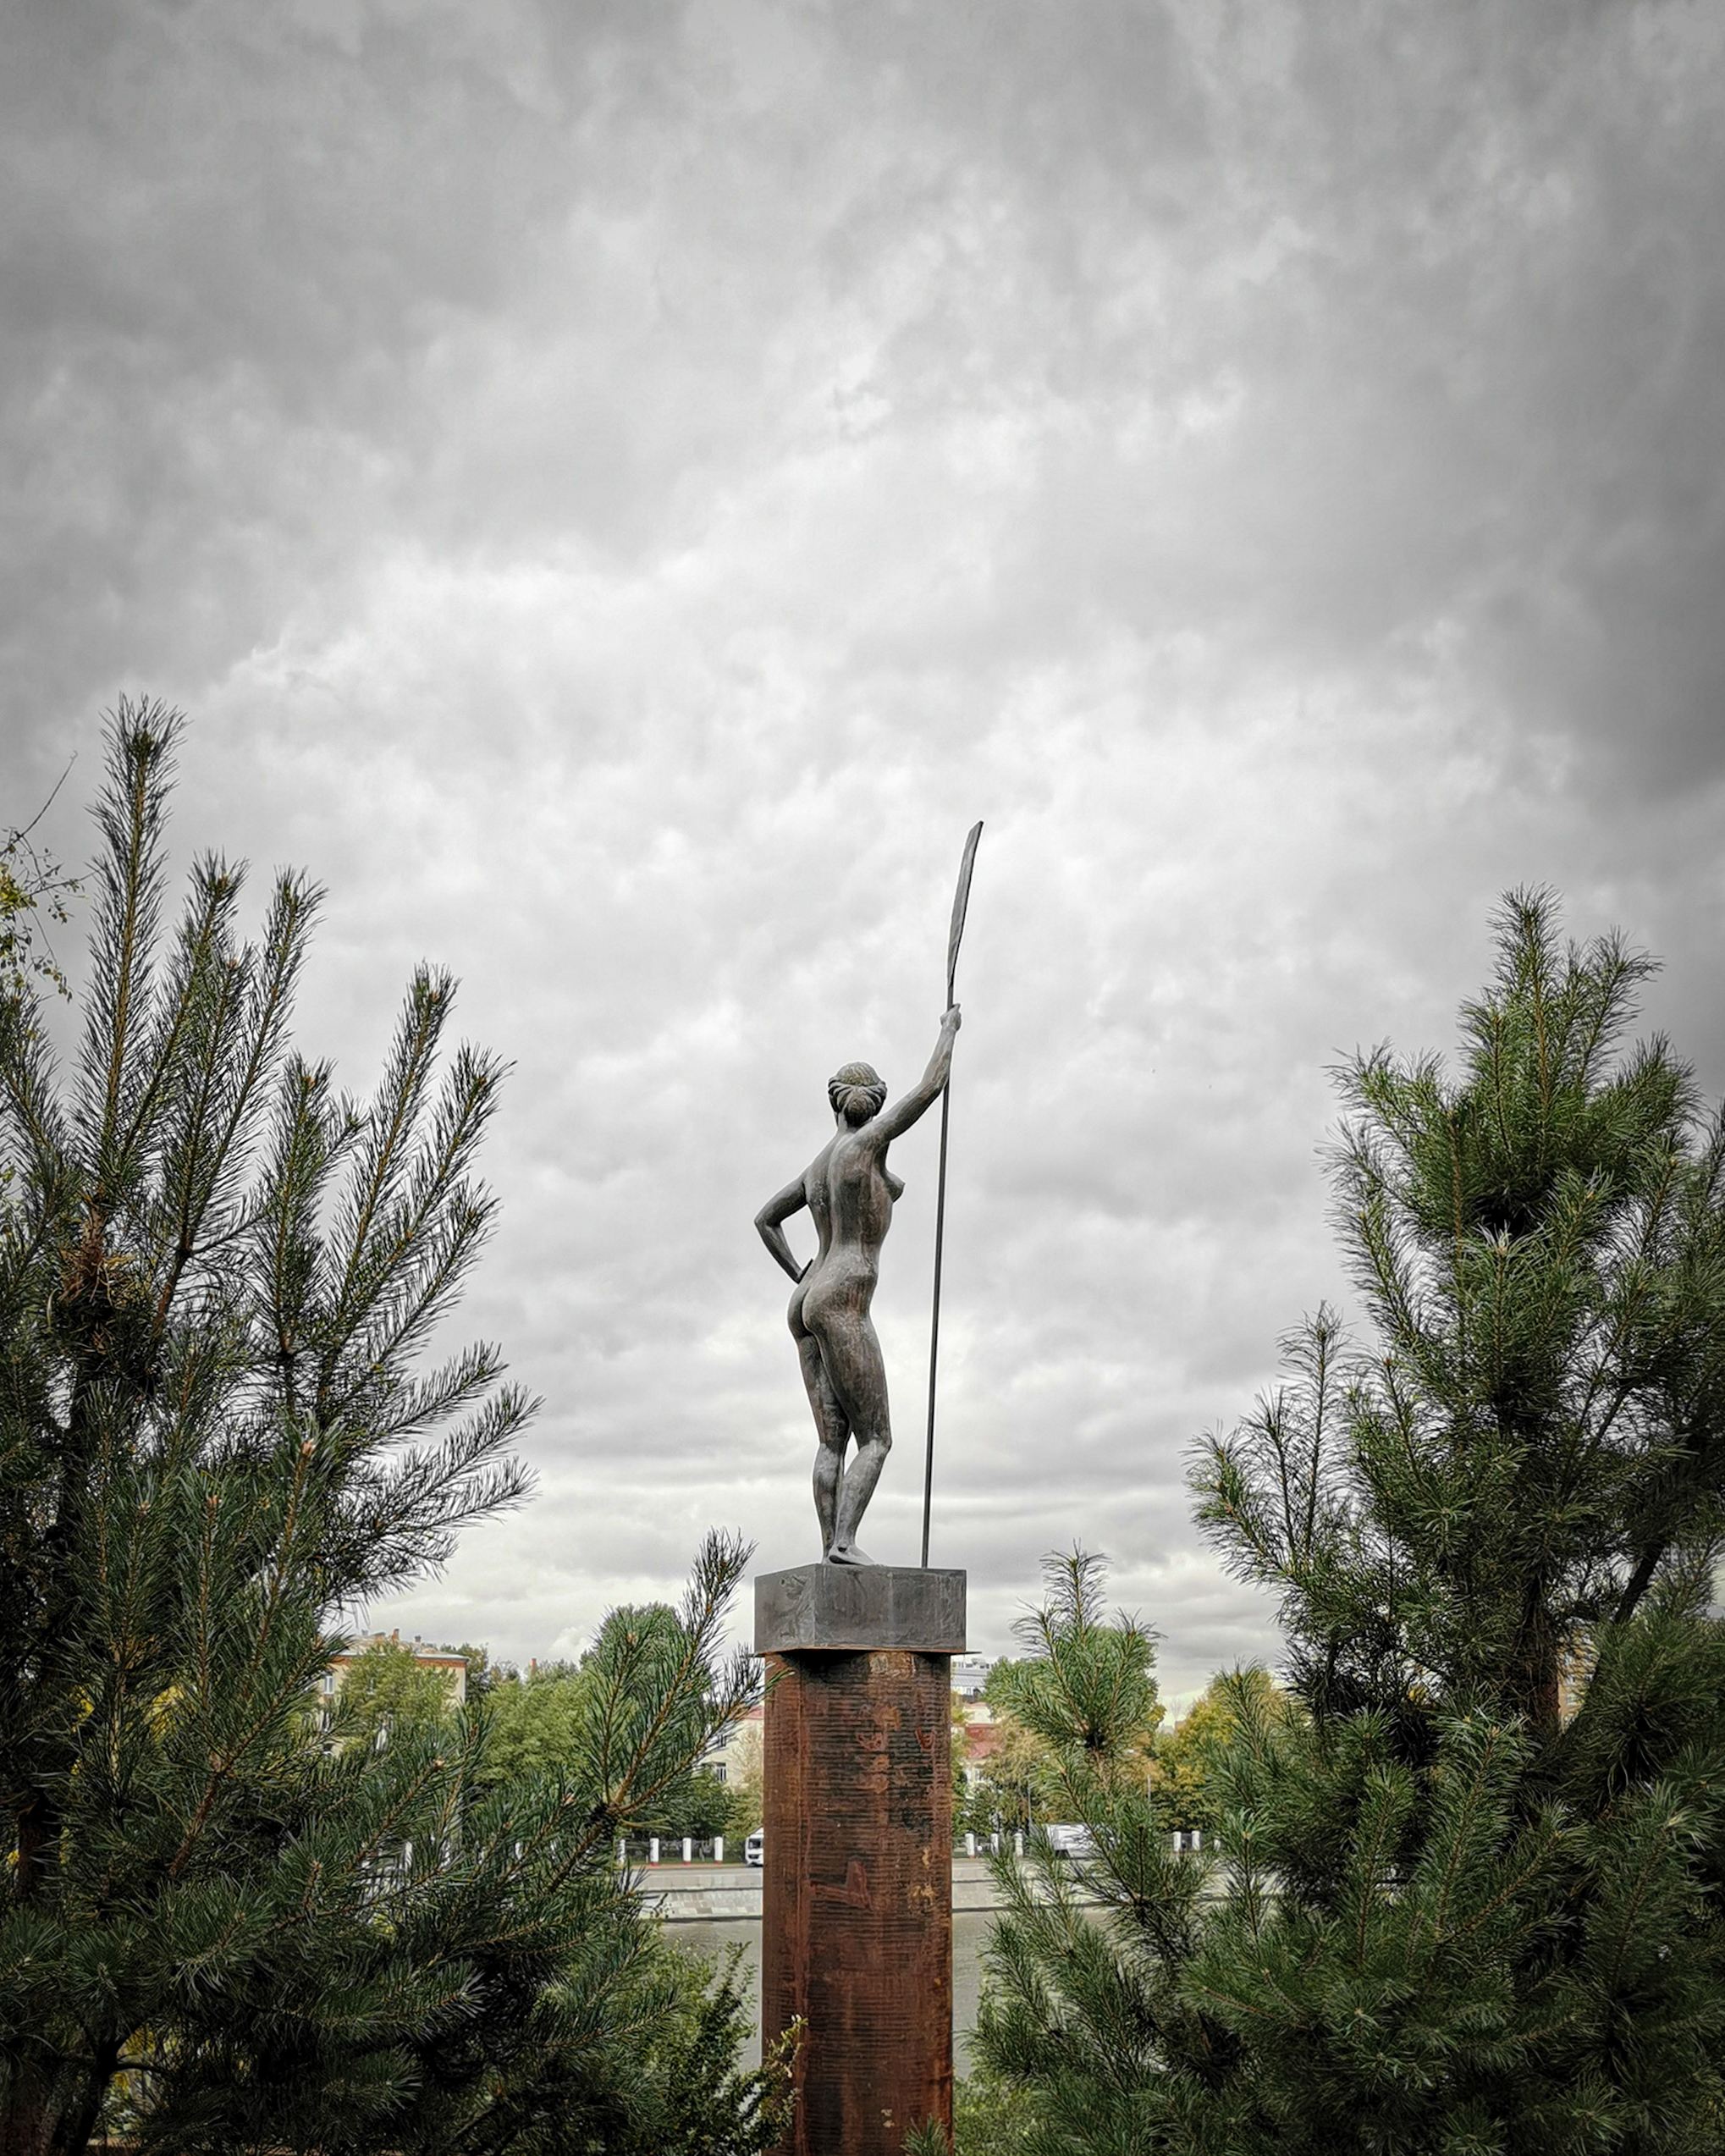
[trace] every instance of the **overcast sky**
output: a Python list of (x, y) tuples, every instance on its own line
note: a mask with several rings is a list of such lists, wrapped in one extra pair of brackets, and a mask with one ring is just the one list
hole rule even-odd
[[(1046, 1550), (1077, 1538), (1111, 1553), (1118, 1596), (1160, 1628), (1167, 1692), (1276, 1645), (1265, 1605), (1225, 1580), (1190, 1526), (1187, 1449), (1273, 1378), (1276, 1337), (1325, 1294), (1346, 1303), (1317, 1155), (1336, 1111), (1327, 1068), (1361, 1043), (1445, 1047), (1489, 960), (1489, 909), (1506, 885), (1551, 882), (1578, 934), (1613, 923), (1667, 960), (1647, 1012), (1725, 1090), (1725, 9), (1697, 4), (1020, 0), (11, 0), (0, 35), (3, 821), (28, 815), (75, 752), (48, 838), (81, 859), (104, 704), (156, 692), (190, 713), (174, 841), (302, 865), (330, 888), (299, 1038), (368, 1085), (409, 968), (427, 955), (461, 975), (463, 1028), (515, 1063), (488, 1159), (503, 1220), (466, 1315), (543, 1398), (532, 1507), (471, 1533), (446, 1574), (375, 1618), (521, 1657), (576, 1650), (611, 1602), (672, 1592), (705, 1524), (741, 1526), (771, 1568), (813, 1556), (812, 1430), (754, 1210), (825, 1141), (827, 1074), (859, 1056), (907, 1085), (934, 1042), (951, 885), (966, 827), (985, 818), (961, 979), (934, 1560), (970, 1569), (973, 1646), (999, 1651)], [(894, 1148), (906, 1183), (877, 1304), (900, 1436), (864, 1537), (880, 1559), (916, 1561), (935, 1117)]]

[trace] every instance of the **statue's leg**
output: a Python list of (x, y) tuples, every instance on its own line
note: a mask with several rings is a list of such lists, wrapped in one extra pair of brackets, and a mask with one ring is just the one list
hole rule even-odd
[(826, 1371), (818, 1342), (805, 1327), (793, 1322), (802, 1370), (817, 1428), (818, 1441), (813, 1470), (814, 1502), (821, 1532), (824, 1555), (830, 1549), (834, 1538), (844, 1458), (850, 1435), (850, 1423)]
[(857, 1447), (841, 1480), (829, 1556), (835, 1563), (872, 1563), (856, 1546), (856, 1535), (891, 1447), (885, 1373), (878, 1337), (867, 1311), (852, 1310), (823, 1327), (821, 1344), (824, 1364), (831, 1386), (845, 1409)]

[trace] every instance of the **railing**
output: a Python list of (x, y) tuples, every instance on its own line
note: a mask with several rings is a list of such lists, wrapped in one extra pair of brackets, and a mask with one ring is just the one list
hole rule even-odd
[[(711, 1864), (741, 1864), (745, 1859), (742, 1837), (639, 1837), (620, 1838), (615, 1846), (617, 1861), (624, 1868), (645, 1869)], [(1027, 1835), (1022, 1830), (983, 1834), (970, 1833), (954, 1838), (953, 1858), (973, 1859), (998, 1854), (1006, 1848), (1021, 1859), (1027, 1852)], [(1201, 1854), (1205, 1844), (1201, 1830), (1173, 1830), (1171, 1842), (1175, 1853)]]
[(626, 1868), (741, 1862), (744, 1855), (741, 1837), (620, 1837), (616, 1845), (618, 1861)]
[[(1008, 1833), (996, 1833), (985, 1834), (968, 1833), (954, 1838), (953, 1852), (954, 1859), (986, 1857), (998, 1853), (1009, 1843), (1016, 1856), (1022, 1857), (1026, 1854), (1027, 1836), (1022, 1829)], [(1206, 1846), (1204, 1831), (1197, 1829), (1170, 1831), (1173, 1853), (1199, 1854)], [(1033, 1844), (1039, 1830), (1033, 1830), (1028, 1839)]]

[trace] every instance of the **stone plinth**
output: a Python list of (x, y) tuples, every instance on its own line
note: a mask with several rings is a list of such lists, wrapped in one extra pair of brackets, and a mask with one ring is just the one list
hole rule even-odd
[(859, 1651), (888, 1649), (962, 1655), (966, 1648), (966, 1574), (962, 1570), (884, 1566), (852, 1567), (817, 1563), (760, 1576), (755, 1581), (755, 1651), (761, 1654), (813, 1650)]
[(898, 2156), (907, 2131), (931, 2117), (951, 2126), (951, 1828), (950, 1656), (964, 1649), (964, 1574), (899, 1569), (812, 1566), (757, 1581), (757, 1649), (768, 1656), (770, 1683), (765, 1712), (762, 1998), (763, 2038), (769, 2043), (799, 2017), (806, 2028), (797, 2064), (798, 2098), (785, 2156)]

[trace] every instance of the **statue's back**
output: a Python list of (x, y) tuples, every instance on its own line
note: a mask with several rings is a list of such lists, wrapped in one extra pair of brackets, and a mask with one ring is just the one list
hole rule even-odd
[[(822, 1155), (824, 1210), (829, 1221), (824, 1238), (834, 1251), (874, 1260), (890, 1226), (896, 1182), (885, 1172), (884, 1149), (865, 1130), (837, 1133)], [(813, 1194), (811, 1170), (810, 1208), (819, 1221)]]

